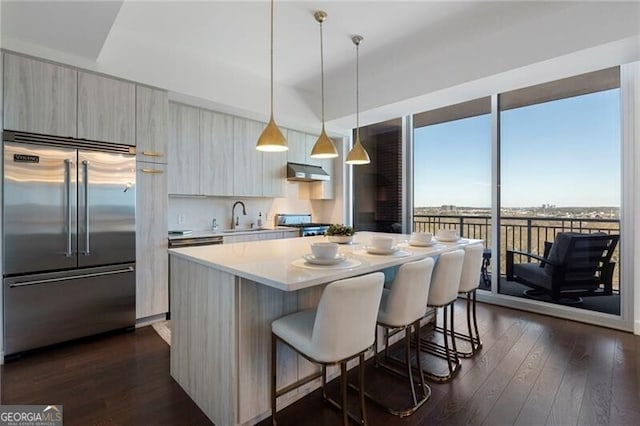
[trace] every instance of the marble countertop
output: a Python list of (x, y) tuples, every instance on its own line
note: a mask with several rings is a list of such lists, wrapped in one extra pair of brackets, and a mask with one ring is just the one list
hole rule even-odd
[(203, 238), (217, 236), (225, 236), (240, 235), (255, 234), (277, 232), (281, 232), (281, 231), (298, 233), (300, 231), (296, 228), (288, 227), (278, 227), (274, 228), (261, 228), (257, 230), (245, 229), (247, 230), (240, 229), (231, 231), (229, 230), (220, 230), (216, 231), (206, 230), (196, 231), (186, 234), (170, 234), (168, 237), (169, 240), (185, 239), (192, 238)]
[[(168, 250), (170, 254), (182, 258), (247, 279), (285, 291), (293, 291), (337, 280), (380, 270), (407, 262), (441, 254), (482, 240), (462, 239), (453, 243), (439, 242), (430, 247), (415, 247), (407, 244), (410, 235), (396, 234), (384, 234), (368, 232), (357, 232), (352, 244), (340, 245), (339, 252), (348, 258), (345, 264), (324, 266), (308, 265), (301, 261), (304, 255), (310, 253), (310, 244), (319, 241), (329, 241), (323, 236), (291, 238), (219, 245), (180, 248)], [(375, 255), (367, 253), (364, 249), (373, 235), (388, 235), (394, 238), (401, 251), (392, 255)], [(354, 266), (345, 268), (346, 264)]]

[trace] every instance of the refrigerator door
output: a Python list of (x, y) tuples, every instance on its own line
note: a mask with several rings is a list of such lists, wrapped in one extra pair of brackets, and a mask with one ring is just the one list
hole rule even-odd
[(18, 143), (4, 142), (4, 212), (3, 216), (4, 274), (14, 274), (75, 268), (77, 264), (76, 250), (77, 188), (76, 161), (76, 150), (72, 149)]
[(93, 268), (63, 272), (37, 274), (4, 279), (4, 322), (5, 354), (10, 355), (36, 348), (112, 330), (131, 327), (135, 324), (135, 264), (126, 264), (117, 266)]
[(78, 261), (79, 267), (115, 264), (135, 261), (135, 170), (135, 156), (123, 154), (79, 150), (78, 155)]

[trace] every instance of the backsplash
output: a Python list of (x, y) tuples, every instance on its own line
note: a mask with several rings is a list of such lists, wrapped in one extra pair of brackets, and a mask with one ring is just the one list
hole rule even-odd
[[(216, 218), (219, 229), (228, 229), (231, 225), (231, 210), (234, 203), (239, 200), (245, 204), (247, 215), (243, 216), (241, 206), (236, 207), (236, 214), (239, 218), (239, 227), (248, 227), (253, 223), (257, 227), (258, 215), (262, 213), (263, 227), (274, 227), (274, 215), (278, 213), (311, 213), (314, 221), (331, 222), (337, 222), (342, 221), (342, 214), (336, 207), (339, 203), (334, 200), (316, 201), (305, 199), (307, 187), (306, 183), (286, 182), (287, 198), (214, 197), (169, 196), (168, 221), (168, 230), (187, 229), (198, 231), (211, 229), (212, 218)], [(180, 215), (183, 219), (183, 223), (178, 223)]]

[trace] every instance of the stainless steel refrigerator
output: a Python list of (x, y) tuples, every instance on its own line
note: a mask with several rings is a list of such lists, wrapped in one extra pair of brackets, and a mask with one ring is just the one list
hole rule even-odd
[(127, 146), (4, 131), (3, 216), (4, 330), (5, 356), (85, 336), (133, 326), (135, 321), (135, 157)]

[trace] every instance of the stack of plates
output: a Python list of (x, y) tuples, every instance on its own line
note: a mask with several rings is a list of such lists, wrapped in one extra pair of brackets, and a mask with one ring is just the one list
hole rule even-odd
[(335, 256), (337, 257), (331, 258), (316, 258), (313, 254), (309, 253), (302, 256), (307, 263), (318, 265), (333, 265), (337, 264), (346, 260), (346, 256), (340, 253)]
[(435, 245), (437, 242), (437, 240), (432, 239), (429, 241), (424, 241), (410, 240), (408, 243), (409, 245), (419, 247), (429, 247)]
[(373, 254), (386, 255), (393, 254), (399, 250), (400, 249), (396, 246), (389, 248), (381, 248), (370, 246), (364, 246), (365, 250), (369, 253)]

